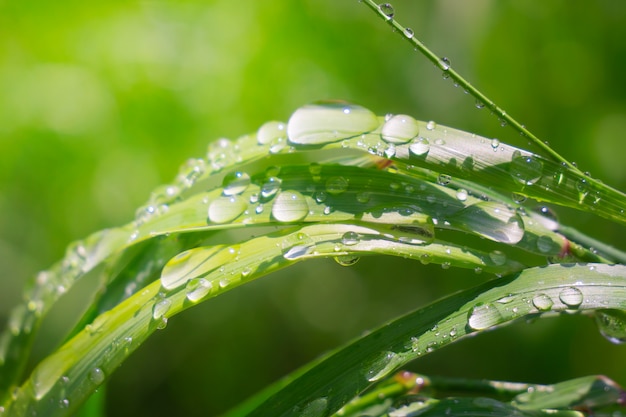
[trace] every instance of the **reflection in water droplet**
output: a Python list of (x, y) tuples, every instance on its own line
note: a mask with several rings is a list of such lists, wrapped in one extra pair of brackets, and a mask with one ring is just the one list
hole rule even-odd
[(500, 312), (493, 304), (489, 303), (485, 304), (479, 303), (471, 309), (468, 315), (468, 323), (469, 327), (475, 330), (483, 330), (501, 323), (503, 319)]
[(344, 255), (340, 256), (337, 256), (333, 258), (339, 265), (344, 266), (351, 266), (356, 264), (360, 259), (360, 257), (355, 255)]
[(594, 314), (596, 323), (600, 332), (606, 339), (615, 344), (622, 344), (626, 342), (626, 311), (611, 309), (607, 309), (605, 310), (597, 310)]
[(290, 142), (297, 145), (320, 145), (338, 141), (372, 131), (378, 127), (379, 123), (377, 116), (366, 108), (356, 105), (338, 102), (328, 102), (305, 105), (294, 112), (288, 121), (287, 128), (288, 137)]
[(295, 222), (304, 219), (308, 213), (309, 209), (308, 205), (304, 196), (298, 192), (293, 190), (287, 190), (278, 194), (274, 201), (272, 208), (272, 215), (277, 221), (284, 222)]
[(532, 300), (533, 305), (540, 311), (550, 311), (553, 305), (553, 302), (550, 296), (547, 295), (542, 293), (535, 296)]
[(385, 142), (395, 144), (403, 144), (408, 142), (419, 134), (419, 125), (417, 121), (410, 116), (401, 114), (392, 117), (383, 124), (381, 131), (381, 137)]
[(247, 207), (247, 202), (242, 198), (235, 196), (231, 196), (227, 197), (218, 197), (210, 203), (208, 210), (208, 221), (211, 222), (220, 224), (229, 222), (235, 219), (245, 211)]
[(510, 166), (510, 173), (514, 180), (525, 185), (532, 185), (541, 179), (543, 169), (543, 165), (541, 161), (532, 156), (527, 156), (521, 155), (519, 151), (515, 151)]
[(371, 382), (377, 381), (391, 373), (398, 367), (402, 365), (403, 361), (401, 356), (394, 352), (386, 351), (381, 353), (379, 357), (365, 367), (364, 371), (366, 379)]
[(270, 144), (270, 143), (286, 136), (286, 127), (284, 123), (276, 121), (271, 121), (262, 125), (257, 132), (257, 140), (258, 144), (263, 145)]
[(559, 298), (562, 303), (571, 308), (575, 308), (579, 307), (582, 303), (583, 299), (583, 295), (580, 289), (573, 287), (567, 287), (562, 290), (559, 294)]
[(421, 137), (417, 137), (409, 146), (409, 150), (412, 155), (419, 156), (424, 156), (429, 152), (430, 148), (430, 144), (428, 139)]
[(247, 173), (243, 172), (233, 172), (226, 175), (223, 180), (223, 194), (226, 196), (232, 196), (240, 194), (244, 192), (250, 183), (250, 177)]
[(471, 233), (474, 233), (492, 240), (509, 244), (515, 244), (521, 241), (524, 235), (525, 230), (523, 221), (520, 215), (514, 210), (500, 203), (494, 202), (480, 202), (469, 206), (459, 212), (450, 218), (450, 222)]

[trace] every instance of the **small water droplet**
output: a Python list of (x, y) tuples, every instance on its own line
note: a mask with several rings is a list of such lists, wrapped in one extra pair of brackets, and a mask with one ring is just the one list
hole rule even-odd
[(206, 162), (202, 159), (197, 159), (193, 158), (186, 161), (180, 168), (179, 173), (177, 178), (180, 184), (186, 187), (191, 187), (200, 176), (204, 173), (206, 168)]
[(440, 68), (445, 71), (447, 71), (450, 69), (451, 63), (448, 57), (442, 57), (440, 60)]
[(263, 145), (269, 144), (281, 138), (286, 138), (286, 125), (282, 122), (275, 121), (271, 121), (262, 125), (257, 132), (257, 140), (258, 144)]
[(403, 144), (408, 142), (419, 134), (419, 123), (412, 117), (404, 114), (400, 114), (392, 117), (383, 124), (381, 131), (381, 137), (385, 142), (395, 144)]
[(295, 222), (304, 219), (308, 213), (309, 209), (308, 205), (304, 196), (297, 191), (291, 190), (287, 190), (278, 194), (272, 206), (272, 215), (277, 221), (284, 222)]
[(298, 406), (293, 409), (293, 415), (296, 415), (300, 417), (323, 417), (327, 416), (328, 405), (328, 401), (326, 397), (322, 397), (311, 401), (302, 407)]
[(429, 264), (431, 261), (431, 256), (428, 254), (422, 254), (419, 259), (422, 264), (425, 265)]
[(231, 196), (225, 197), (221, 196), (211, 202), (208, 209), (208, 221), (211, 222), (220, 224), (229, 222), (240, 216), (247, 208), (247, 203), (243, 198), (236, 196)]
[(209, 281), (204, 278), (196, 278), (189, 281), (186, 286), (186, 298), (190, 301), (195, 303), (199, 301), (205, 297), (213, 288), (213, 284)]
[(360, 240), (358, 233), (351, 231), (347, 231), (349, 232), (344, 233), (342, 237), (342, 243), (347, 246), (352, 246), (358, 244)]
[(489, 257), (494, 264), (500, 266), (505, 264), (507, 259), (505, 254), (502, 252), (498, 250), (494, 250), (489, 253)]
[(463, 189), (458, 189), (456, 193), (456, 198), (460, 201), (466, 201), (468, 197), (468, 193), (467, 190)]
[(429, 152), (430, 148), (430, 144), (428, 139), (422, 137), (418, 137), (409, 145), (409, 149), (410, 153), (416, 156), (424, 156)]
[(477, 99), (475, 103), (476, 108), (481, 109), (485, 107), (485, 103), (480, 100)]
[(70, 403), (69, 399), (65, 398), (61, 398), (63, 399), (59, 400), (59, 407), (63, 409), (69, 408)]
[(428, 121), (426, 125), (427, 130), (431, 131), (435, 129), (436, 127), (436, 122), (432, 121)]
[(326, 182), (325, 187), (327, 192), (332, 195), (338, 195), (344, 192), (348, 189), (348, 182), (345, 178), (336, 176), (334, 177), (330, 177)]
[(222, 185), (223, 187), (223, 194), (226, 196), (232, 196), (240, 194), (244, 192), (250, 184), (250, 177), (246, 172), (233, 172), (228, 174), (224, 177)]
[(282, 242), (281, 246), (284, 258), (288, 260), (295, 260), (304, 256), (312, 252), (315, 248), (315, 243), (309, 235), (305, 233), (298, 233), (287, 236)]
[(621, 344), (626, 343), (626, 312), (622, 310), (607, 309), (605, 310), (597, 310), (594, 314), (596, 323), (601, 334), (609, 341), (615, 344)]
[(276, 177), (270, 176), (261, 187), (260, 193), (262, 198), (266, 200), (270, 199), (277, 193), (281, 186), (282, 180)]
[(500, 143), (499, 139), (493, 138), (495, 139), (492, 139), (490, 144), (493, 150), (496, 151), (500, 145)]
[(535, 308), (536, 308), (540, 311), (550, 311), (553, 305), (553, 302), (550, 296), (546, 295), (548, 294), (541, 293), (532, 298), (532, 302)]
[(525, 232), (525, 228), (524, 223), (520, 215), (514, 210), (500, 203), (489, 201), (484, 201), (469, 206), (450, 217), (449, 221), (454, 223), (459, 227), (471, 233), (477, 234), (492, 240), (509, 244), (515, 244), (521, 241)]
[(362, 191), (364, 192), (358, 192), (356, 195), (356, 200), (360, 203), (365, 203), (369, 202), (370, 198), (370, 193), (366, 191)]
[(105, 375), (104, 371), (100, 368), (99, 367), (95, 367), (89, 371), (88, 376), (89, 380), (96, 385), (99, 385), (103, 383), (105, 379)]
[(444, 186), (449, 184), (450, 183), (452, 179), (450, 175), (445, 174), (441, 174), (438, 176), (437, 183)]
[(575, 287), (567, 287), (562, 290), (559, 294), (559, 298), (561, 302), (570, 308), (576, 308), (581, 305), (583, 300), (583, 296), (582, 291)]
[(152, 315), (155, 320), (157, 320), (165, 316), (169, 310), (171, 306), (171, 301), (168, 299), (162, 299), (154, 304), (153, 309), (153, 313)]
[(394, 15), (394, 10), (393, 6), (389, 3), (383, 3), (378, 6), (380, 11), (387, 20), (392, 19)]
[(414, 37), (414, 31), (410, 28), (405, 28), (403, 33), (404, 33), (405, 36), (410, 39)]
[(500, 312), (495, 305), (488, 303), (487, 304), (479, 303), (471, 309), (468, 315), (468, 326), (474, 330), (483, 330), (501, 323), (503, 319)]
[(365, 367), (365, 376), (368, 381), (373, 382), (378, 381), (392, 372), (403, 363), (402, 357), (395, 352), (385, 351), (380, 354), (379, 357)]
[(303, 106), (293, 113), (287, 125), (287, 133), (290, 142), (297, 145), (320, 145), (338, 141), (372, 131), (378, 127), (379, 123), (377, 116), (369, 110), (361, 106), (340, 102), (323, 102)]
[(533, 185), (542, 178), (543, 165), (542, 162), (532, 156), (525, 156), (520, 154), (519, 151), (515, 151), (510, 166), (510, 173), (514, 180), (525, 185)]
[(519, 204), (523, 204), (527, 199), (527, 198), (525, 195), (514, 192), (512, 194), (512, 198), (515, 203)]
[(333, 258), (339, 265), (344, 266), (346, 267), (355, 265), (360, 259), (360, 257), (355, 255), (344, 255), (340, 256), (337, 256)]
[(546, 235), (542, 235), (537, 238), (537, 240), (536, 245), (538, 250), (543, 253), (548, 253), (558, 249), (557, 245), (552, 241), (552, 238)]

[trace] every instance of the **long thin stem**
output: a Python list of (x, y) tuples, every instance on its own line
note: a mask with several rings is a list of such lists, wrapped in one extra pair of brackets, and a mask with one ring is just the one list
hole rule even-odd
[(451, 79), (464, 89), (477, 100), (478, 103), (482, 103), (486, 107), (523, 136), (528, 138), (540, 148), (555, 160), (580, 173), (579, 169), (568, 161), (548, 145), (537, 137), (511, 116), (503, 109), (477, 89), (452, 68), (448, 60), (437, 55), (423, 43), (415, 37), (412, 31), (398, 23), (393, 17), (392, 7), (388, 4), (384, 4), (380, 6), (371, 0), (361, 0), (365, 4), (378, 14), (418, 51), (446, 74)]

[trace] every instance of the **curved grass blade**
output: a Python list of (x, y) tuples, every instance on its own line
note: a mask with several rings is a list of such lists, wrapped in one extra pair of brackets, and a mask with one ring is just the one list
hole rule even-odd
[[(319, 415), (326, 415), (337, 411), (352, 398), (408, 362), (461, 339), (467, 335), (501, 326), (523, 318), (539, 318), (567, 311), (574, 311), (591, 313), (595, 310), (609, 308), (626, 309), (626, 267), (619, 265), (588, 264), (584, 265), (552, 265), (545, 267), (527, 269), (516, 275), (489, 282), (476, 288), (448, 297), (427, 307), (415, 311), (359, 339), (290, 377), (290, 381), (250, 414), (250, 416), (296, 416), (312, 402), (325, 402), (325, 411)], [(233, 413), (228, 416), (233, 417), (241, 414)]]

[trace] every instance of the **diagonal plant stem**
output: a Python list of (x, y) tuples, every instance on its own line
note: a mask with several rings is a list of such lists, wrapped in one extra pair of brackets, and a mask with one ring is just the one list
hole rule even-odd
[[(451, 67), (449, 62), (445, 59), (438, 56), (422, 42), (414, 36), (412, 30), (405, 27), (398, 23), (393, 17), (393, 12), (387, 12), (372, 0), (362, 0), (363, 3), (378, 14), (419, 52), (440, 69), (450, 78), (481, 103), (523, 136), (528, 138), (537, 146), (549, 155), (556, 161), (573, 170), (582, 173), (577, 167), (568, 161), (546, 143), (542, 141), (499, 106), (476, 88)], [(388, 3), (385, 6), (391, 7)]]

